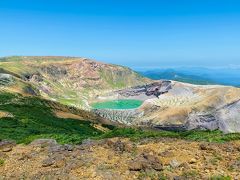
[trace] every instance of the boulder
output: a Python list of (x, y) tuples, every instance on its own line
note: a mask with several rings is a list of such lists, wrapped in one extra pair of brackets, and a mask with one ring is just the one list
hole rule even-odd
[(132, 152), (134, 148), (133, 144), (129, 142), (123, 141), (119, 139), (115, 141), (116, 140), (108, 139), (106, 142), (107, 145), (115, 150), (115, 151), (123, 153), (124, 152)]
[(133, 160), (129, 163), (129, 170), (132, 171), (140, 171), (142, 170), (147, 171), (145, 170), (153, 169), (157, 171), (161, 171), (163, 170), (163, 166), (161, 161), (155, 156), (148, 153), (144, 153), (142, 154)]
[(0, 141), (0, 151), (4, 152), (8, 152), (12, 151), (13, 146), (14, 146), (17, 144), (13, 141), (5, 140), (1, 140), (3, 141)]
[(53, 146), (57, 145), (57, 144), (56, 140), (52, 139), (36, 139), (38, 140), (34, 140), (30, 145), (40, 147)]
[(55, 162), (55, 160), (51, 158), (48, 158), (42, 161), (42, 167), (47, 167), (53, 165)]

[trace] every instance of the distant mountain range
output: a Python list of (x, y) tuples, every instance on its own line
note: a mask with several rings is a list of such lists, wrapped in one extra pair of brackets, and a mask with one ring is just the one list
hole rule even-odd
[(162, 79), (166, 79), (195, 84), (206, 85), (213, 84), (228, 85), (233, 86), (240, 87), (240, 68), (228, 67), (215, 68), (195, 67), (175, 67), (177, 68), (173, 68), (151, 69), (146, 69), (136, 70), (142, 75), (155, 80)]

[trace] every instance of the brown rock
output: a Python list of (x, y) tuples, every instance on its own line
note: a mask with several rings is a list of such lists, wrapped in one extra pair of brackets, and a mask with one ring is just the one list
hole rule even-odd
[(161, 161), (156, 157), (154, 155), (146, 154), (148, 153), (144, 153), (142, 154), (138, 157), (132, 161), (131, 161), (129, 166), (129, 170), (134, 171), (138, 171), (142, 170), (153, 169), (157, 171), (159, 171), (163, 170), (163, 166)]
[(214, 150), (214, 149), (210, 143), (202, 143), (204, 144), (200, 144), (199, 147), (200, 150), (207, 150), (211, 151)]
[(197, 162), (198, 161), (194, 158), (193, 158), (188, 162), (191, 164), (193, 164)]
[(172, 151), (167, 150), (165, 151), (164, 151), (158, 154), (161, 156), (164, 157), (173, 157), (174, 155)]
[(12, 147), (6, 147), (2, 149), (2, 152), (8, 152), (12, 151)]
[(136, 161), (132, 161), (129, 166), (129, 170), (132, 171), (139, 171), (143, 169), (142, 162), (139, 162), (139, 160), (134, 160)]
[(122, 152), (129, 152), (133, 151), (134, 147), (130, 142), (126, 142), (122, 141), (119, 139), (117, 141), (111, 140), (107, 140), (106, 144), (110, 147), (114, 149), (115, 151)]
[(42, 163), (42, 167), (47, 167), (53, 165), (55, 163), (54, 159), (50, 158), (43, 160)]
[(6, 140), (2, 140), (1, 142), (0, 140), (0, 150), (3, 152), (8, 152), (12, 151), (13, 146), (17, 145), (16, 144), (15, 142)]

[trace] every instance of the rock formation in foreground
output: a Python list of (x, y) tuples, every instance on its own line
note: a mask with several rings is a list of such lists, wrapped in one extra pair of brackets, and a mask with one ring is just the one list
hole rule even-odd
[(147, 139), (136, 142), (132, 142), (127, 139), (117, 138), (113, 139), (107, 139), (99, 141), (87, 140), (80, 145), (63, 145), (57, 144), (55, 140), (47, 139), (39, 139), (34, 141), (28, 145), (17, 145), (10, 141), (0, 141), (0, 179), (97, 179), (101, 180), (124, 179), (130, 180), (137, 179), (230, 179), (240, 179), (239, 171), (240, 165), (239, 157), (240, 149), (240, 141), (221, 143), (222, 144), (215, 143), (197, 142), (174, 139), (163, 138), (153, 140)]

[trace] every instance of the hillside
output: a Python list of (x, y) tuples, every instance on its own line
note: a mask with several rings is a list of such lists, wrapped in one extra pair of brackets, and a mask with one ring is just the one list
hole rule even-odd
[(111, 91), (139, 85), (148, 83), (150, 80), (141, 76), (127, 67), (107, 64), (83, 58), (67, 57), (7, 57), (0, 59), (0, 72), (12, 75), (15, 78), (23, 83), (32, 85), (38, 92), (41, 96), (51, 100), (55, 100), (63, 104), (75, 106), (81, 108), (89, 109), (88, 103), (90, 99), (98, 95)]
[[(219, 129), (227, 133), (236, 132), (240, 132), (239, 104), (240, 96), (240, 89), (238, 88), (226, 86), (210, 85), (202, 86), (176, 82), (172, 82), (172, 87), (168, 93), (162, 95), (158, 98), (152, 99), (147, 100), (141, 108), (145, 113), (143, 117), (133, 123), (151, 126), (162, 129), (176, 129), (180, 130), (199, 129), (207, 129), (212, 130)], [(150, 112), (149, 109), (153, 109)]]
[(24, 96), (18, 94), (14, 94), (2, 91), (0, 91), (0, 139), (10, 139), (14, 140), (18, 143), (24, 143), (31, 142), (31, 140), (38, 138), (53, 138), (62, 143), (66, 142), (71, 143), (79, 143), (83, 139), (96, 136), (96, 135), (100, 135), (104, 132), (95, 127), (101, 127), (101, 123), (107, 122), (89, 112), (82, 110), (77, 109), (73, 107), (69, 107), (58, 103), (42, 99), (38, 97)]
[[(109, 122), (130, 126), (138, 126), (148, 128), (174, 130), (193, 130), (191, 129), (214, 130), (219, 129), (225, 133), (240, 132), (239, 115), (238, 117), (240, 89), (235, 87), (214, 85), (195, 85), (173, 81), (154, 81), (141, 76), (137, 73), (126, 67), (98, 62), (84, 58), (66, 57), (29, 57), (8, 57), (0, 59), (0, 87), (7, 92), (20, 94), (27, 97), (36, 96), (62, 104), (90, 111), (89, 113), (96, 114)], [(130, 99), (139, 100), (142, 105), (138, 108), (127, 110), (95, 110), (89, 105), (93, 103), (110, 100), (117, 100), (120, 99)]]

